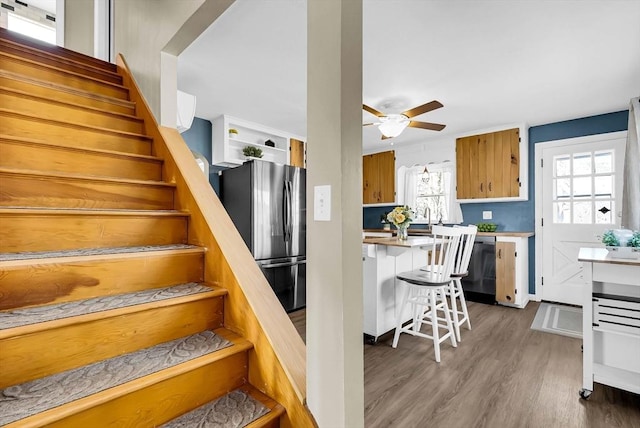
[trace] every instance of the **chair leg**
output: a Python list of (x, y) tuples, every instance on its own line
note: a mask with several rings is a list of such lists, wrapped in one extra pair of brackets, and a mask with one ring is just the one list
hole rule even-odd
[(392, 347), (396, 349), (402, 327), (403, 319), (402, 315), (408, 300), (408, 295), (410, 286), (403, 283), (404, 290), (403, 290), (401, 302), (400, 309), (397, 315), (396, 323), (396, 327), (393, 342)]
[(466, 317), (466, 323), (469, 330), (471, 330), (470, 318), (468, 312), (468, 310), (465, 297), (460, 278), (456, 278), (455, 281), (457, 290), (458, 290), (460, 296), (461, 306), (463, 313), (465, 319)]
[[(460, 328), (459, 316), (457, 307), (456, 292), (455, 282), (452, 280), (449, 285), (449, 291), (451, 303), (451, 313), (453, 316), (453, 323), (455, 330), (456, 337), (458, 341), (461, 341)], [(446, 300), (446, 295), (445, 298)]]
[(450, 334), (451, 343), (453, 347), (457, 347), (455, 332), (450, 315), (445, 292), (444, 287), (439, 290), (442, 296), (442, 300), (447, 328)]
[(439, 330), (437, 318), (436, 290), (431, 289), (433, 290), (429, 290), (430, 296), (431, 313), (432, 333), (434, 345), (435, 354), (435, 358), (436, 362), (440, 363), (440, 349)]

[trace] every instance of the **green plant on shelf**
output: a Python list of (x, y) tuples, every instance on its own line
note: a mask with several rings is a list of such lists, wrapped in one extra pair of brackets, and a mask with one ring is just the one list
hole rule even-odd
[(607, 246), (620, 246), (620, 243), (618, 239), (612, 230), (609, 230), (605, 231), (602, 237), (602, 243), (603, 243)]
[(640, 231), (635, 231), (632, 236), (627, 243), (627, 246), (635, 248), (640, 248)]
[(257, 147), (253, 146), (245, 146), (242, 151), (245, 156), (250, 157), (258, 158), (262, 158), (263, 154), (261, 149)]

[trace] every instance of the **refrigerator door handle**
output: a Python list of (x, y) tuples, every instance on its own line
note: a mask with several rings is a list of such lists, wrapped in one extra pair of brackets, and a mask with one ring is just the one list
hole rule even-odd
[(280, 263), (275, 263), (271, 264), (261, 265), (261, 268), (266, 269), (281, 267), (293, 266), (301, 264), (306, 264), (306, 259), (301, 261), (286, 262)]
[(292, 240), (293, 229), (292, 225), (293, 213), (293, 197), (292, 182), (287, 180), (288, 204), (288, 213), (287, 217), (288, 231), (288, 241)]
[(284, 241), (286, 242), (289, 240), (288, 235), (288, 223), (289, 205), (290, 205), (287, 181), (283, 182), (283, 229)]

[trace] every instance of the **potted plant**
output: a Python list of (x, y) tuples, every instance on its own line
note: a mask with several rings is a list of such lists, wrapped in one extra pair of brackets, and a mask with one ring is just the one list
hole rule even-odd
[(602, 242), (606, 247), (609, 252), (609, 255), (613, 258), (640, 258), (640, 231), (633, 231), (625, 229), (606, 230), (602, 237)]
[(245, 146), (242, 151), (245, 156), (247, 157), (258, 158), (262, 158), (263, 154), (261, 149), (257, 147), (253, 146)]
[(238, 130), (234, 128), (229, 128), (228, 130), (229, 138), (237, 138), (238, 136)]

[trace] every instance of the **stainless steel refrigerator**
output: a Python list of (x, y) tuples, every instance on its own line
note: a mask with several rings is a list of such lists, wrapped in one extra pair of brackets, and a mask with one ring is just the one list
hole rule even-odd
[(245, 242), (287, 312), (304, 307), (306, 302), (306, 169), (257, 160), (251, 160), (238, 167), (222, 171), (220, 183), (221, 199), (226, 209)]

